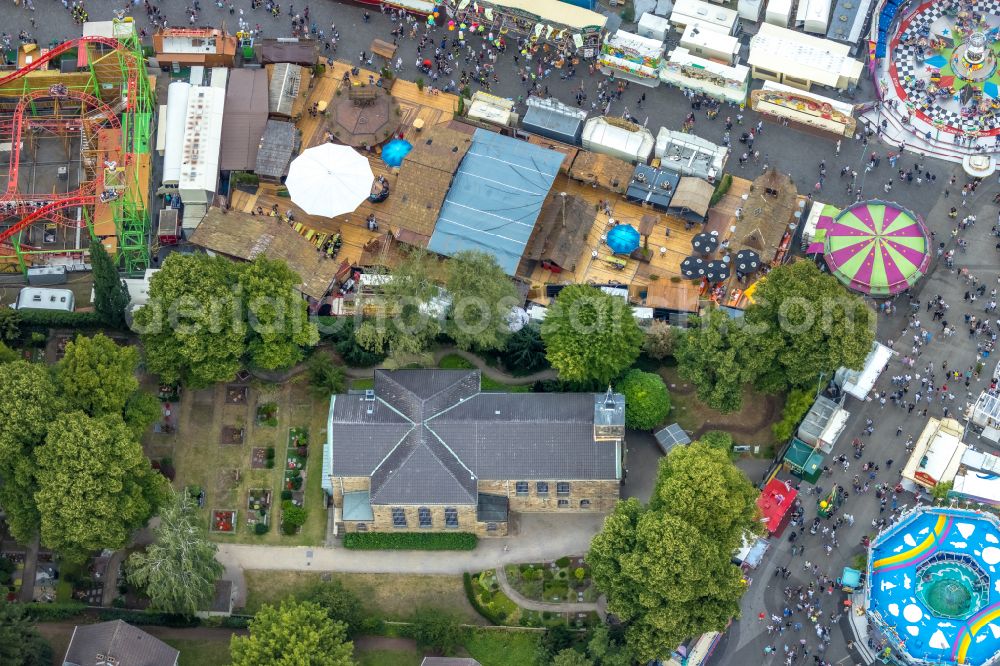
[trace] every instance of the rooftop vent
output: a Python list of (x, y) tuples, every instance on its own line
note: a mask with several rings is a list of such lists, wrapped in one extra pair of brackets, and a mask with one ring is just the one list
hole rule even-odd
[(365, 402), (371, 402), (375, 400), (375, 391), (372, 389), (365, 389)]

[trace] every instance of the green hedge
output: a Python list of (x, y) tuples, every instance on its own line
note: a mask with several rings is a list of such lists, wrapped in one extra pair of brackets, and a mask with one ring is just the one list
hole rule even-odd
[(102, 621), (116, 620), (120, 619), (132, 625), (149, 625), (184, 628), (197, 627), (201, 623), (199, 617), (192, 617), (176, 614), (157, 612), (136, 611), (121, 609), (104, 609), (98, 612), (98, 618)]
[(349, 533), (344, 536), (344, 546), (349, 549), (364, 550), (472, 550), (476, 547), (478, 539), (475, 534), (459, 532), (448, 532), (446, 533)]
[(719, 202), (726, 194), (730, 188), (732, 183), (732, 174), (724, 174), (722, 178), (719, 181), (710, 199), (710, 206), (713, 206)]
[(20, 604), (25, 610), (27, 617), (37, 622), (56, 621), (77, 617), (85, 612), (86, 606), (81, 602), (74, 601), (72, 602), (50, 603), (35, 602), (24, 604)]
[(475, 610), (484, 618), (492, 624), (497, 625), (503, 625), (506, 620), (506, 615), (491, 607), (484, 606), (476, 593), (475, 588), (478, 583), (474, 581), (469, 573), (465, 572), (463, 575), (463, 586), (468, 600)]
[(71, 328), (106, 328), (107, 324), (98, 312), (69, 312), (46, 310), (24, 309), (20, 311), (23, 326)]

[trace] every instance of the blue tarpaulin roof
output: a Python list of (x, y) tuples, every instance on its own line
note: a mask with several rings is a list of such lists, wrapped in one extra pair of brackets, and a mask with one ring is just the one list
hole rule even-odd
[(428, 247), (430, 251), (449, 256), (464, 250), (479, 250), (492, 254), (507, 274), (514, 275), (545, 199), (565, 157), (560, 153), (478, 128), (472, 142), (456, 173), (443, 205)]

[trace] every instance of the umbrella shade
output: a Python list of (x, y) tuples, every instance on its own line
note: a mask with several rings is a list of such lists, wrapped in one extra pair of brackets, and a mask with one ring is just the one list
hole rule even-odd
[(707, 263), (707, 272), (713, 276), (712, 281), (721, 281), (727, 279), (730, 275), (730, 269), (729, 264), (719, 261), (712, 261)]
[(628, 224), (620, 224), (611, 229), (607, 235), (607, 244), (614, 254), (629, 254), (638, 248), (640, 244), (640, 234), (635, 228)]
[(367, 159), (349, 146), (325, 143), (302, 152), (290, 165), (286, 185), (292, 202), (310, 215), (333, 217), (352, 212), (369, 197), (374, 177)]
[(1000, 98), (1000, 91), (997, 84), (988, 80), (983, 86), (983, 90), (985, 94), (995, 99)]
[(702, 258), (694, 256), (689, 256), (682, 261), (680, 268), (682, 275), (686, 278), (698, 278), (703, 276), (705, 272), (705, 265), (706, 263)]
[(758, 254), (752, 250), (744, 249), (737, 253), (735, 259), (736, 270), (740, 273), (745, 274), (753, 273), (759, 269), (761, 264), (760, 258)]
[(827, 232), (824, 249), (824, 258), (832, 274), (851, 289), (875, 296), (888, 296), (905, 290), (917, 282), (928, 268), (931, 256), (927, 229), (920, 218), (894, 204), (874, 200), (853, 205), (839, 214)]
[(383, 146), (381, 156), (383, 161), (390, 167), (399, 167), (405, 157), (413, 148), (412, 144), (405, 140), (401, 139), (394, 139)]
[(705, 254), (709, 254), (715, 251), (719, 245), (719, 241), (718, 237), (709, 233), (699, 233), (692, 238), (692, 245), (695, 251)]

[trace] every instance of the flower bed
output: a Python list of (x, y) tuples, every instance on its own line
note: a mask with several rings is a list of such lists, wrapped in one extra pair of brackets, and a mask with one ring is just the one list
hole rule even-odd
[(264, 425), (273, 427), (277, 425), (277, 415), (278, 407), (276, 402), (269, 402), (258, 405), (256, 413), (256, 421), (258, 425)]
[(596, 600), (598, 593), (592, 582), (589, 569), (583, 559), (566, 557), (552, 562), (509, 565), (505, 568), (508, 580), (514, 589), (526, 598), (548, 602), (592, 602)]
[(237, 510), (212, 510), (211, 528), (213, 532), (224, 533), (233, 533), (235, 529), (237, 517)]
[(305, 484), (308, 449), (308, 429), (300, 427), (289, 428), (288, 443), (284, 468), (283, 483), (282, 490), (297, 492), (302, 490)]

